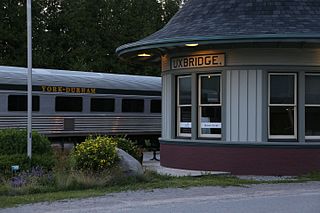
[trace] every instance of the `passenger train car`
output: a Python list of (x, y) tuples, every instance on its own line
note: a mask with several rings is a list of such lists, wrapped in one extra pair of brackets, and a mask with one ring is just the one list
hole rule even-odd
[[(52, 138), (87, 136), (91, 134), (124, 135), (137, 135), (160, 136), (161, 126), (161, 79), (157, 77), (111, 74), (87, 72), (55, 70), (49, 69), (33, 69), (33, 129)], [(27, 124), (27, 68), (0, 66), (0, 128), (26, 128)]]

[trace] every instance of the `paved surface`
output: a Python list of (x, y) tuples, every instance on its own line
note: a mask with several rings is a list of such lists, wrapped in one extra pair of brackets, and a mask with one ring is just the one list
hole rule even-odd
[(253, 185), (246, 187), (197, 187), (186, 189), (165, 189), (149, 191), (143, 191), (115, 193), (93, 198), (74, 200), (67, 200), (49, 203), (40, 203), (22, 206), (17, 208), (1, 209), (0, 213), (92, 213), (150, 213), (180, 213), (200, 213), (204, 212), (217, 213), (312, 213), (320, 213), (320, 182), (307, 182), (309, 183), (291, 184), (277, 184)]
[(145, 152), (144, 154), (143, 165), (145, 169), (156, 171), (158, 173), (164, 175), (169, 175), (178, 177), (181, 176), (200, 176), (204, 174), (209, 175), (225, 175), (229, 174), (228, 172), (218, 171), (204, 171), (188, 170), (176, 169), (168, 168), (160, 166), (160, 162), (157, 160), (160, 160), (160, 156), (157, 151), (156, 160), (154, 159), (153, 152)]
[[(168, 168), (161, 166), (160, 167), (160, 162), (158, 160), (160, 160), (160, 156), (159, 152), (157, 152), (156, 157), (157, 160), (154, 159), (153, 152), (145, 152), (144, 154), (143, 165), (145, 169), (151, 170), (155, 171), (160, 174), (165, 175), (178, 176), (176, 177), (183, 176), (200, 176), (205, 174), (206, 175), (226, 175), (230, 174), (229, 172), (219, 171), (204, 171), (188, 170), (176, 169)], [(296, 177), (288, 176), (236, 176), (239, 177), (237, 178), (250, 180), (267, 181), (286, 180), (290, 179), (291, 180), (295, 178)]]

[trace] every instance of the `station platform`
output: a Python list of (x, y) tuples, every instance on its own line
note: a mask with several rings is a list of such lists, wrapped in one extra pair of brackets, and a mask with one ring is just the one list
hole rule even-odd
[(156, 158), (157, 160), (154, 159), (154, 155), (153, 152), (144, 152), (143, 159), (143, 166), (145, 170), (148, 170), (155, 171), (159, 174), (163, 175), (176, 176), (174, 177), (193, 176), (212, 175), (227, 175), (231, 174), (229, 172), (217, 171), (204, 171), (190, 170), (176, 169), (164, 167), (160, 165), (160, 155), (159, 150), (156, 154)]

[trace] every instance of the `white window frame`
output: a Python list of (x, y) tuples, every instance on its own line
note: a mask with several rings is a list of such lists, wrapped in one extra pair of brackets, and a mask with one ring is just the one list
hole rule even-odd
[[(271, 139), (297, 139), (297, 73), (268, 73), (268, 138)], [(294, 134), (292, 135), (271, 135), (270, 132), (270, 107), (274, 107), (279, 106), (285, 107), (285, 106), (289, 107), (293, 107), (294, 111)], [(271, 76), (273, 76), (274, 75), (281, 75), (294, 76), (294, 103), (292, 104), (270, 104), (270, 99), (271, 89), (270, 84)]]
[[(180, 105), (180, 97), (179, 90), (180, 86), (179, 83), (180, 83), (179, 79), (184, 78), (190, 78), (190, 81), (192, 81), (192, 79), (191, 75), (185, 75), (183, 76), (178, 76), (177, 79), (177, 112), (177, 117), (176, 121), (177, 129), (177, 136), (180, 137), (191, 137), (191, 133), (184, 133), (180, 132), (181, 128), (180, 124), (181, 118), (181, 107), (188, 107), (192, 108), (192, 99), (190, 104), (186, 104)], [(190, 130), (192, 133), (192, 121), (190, 122), (191, 124)]]
[[(320, 139), (320, 135), (316, 135), (310, 136), (305, 135), (305, 139), (312, 139), (310, 140), (315, 139)], [(320, 104), (306, 104), (305, 102), (305, 108), (308, 107), (319, 107), (320, 109)], [(305, 76), (320, 76), (320, 74), (310, 73), (306, 73)], [(306, 99), (306, 95), (305, 93), (305, 97)], [(304, 115), (305, 117), (305, 114)], [(306, 120), (305, 121), (306, 123)]]
[[(221, 138), (221, 134), (202, 134), (201, 127), (201, 123), (202, 107), (220, 107), (220, 111), (222, 107), (222, 77), (220, 73), (218, 74), (202, 74), (198, 76), (198, 133), (199, 137), (212, 138)], [(220, 103), (218, 104), (201, 104), (201, 77), (205, 77), (203, 76), (219, 76), (220, 78), (220, 99)], [(221, 122), (221, 133), (222, 131), (222, 120)]]

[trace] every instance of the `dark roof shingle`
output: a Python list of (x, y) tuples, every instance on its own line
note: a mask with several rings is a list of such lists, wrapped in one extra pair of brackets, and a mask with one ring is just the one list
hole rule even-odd
[(177, 41), (182, 42), (202, 40), (210, 41), (227, 39), (227, 42), (241, 38), (249, 39), (253, 38), (257, 40), (264, 38), (281, 38), (279, 39), (296, 38), (300, 39), (310, 38), (320, 42), (320, 0), (189, 0), (175, 15), (162, 29), (147, 37), (139, 41), (121, 46), (117, 50), (118, 54), (123, 50), (129, 50), (131, 48), (142, 47), (153, 44), (164, 44), (170, 42)]
[(320, 34), (320, 0), (223, 0), (190, 0), (186, 4), (170, 21), (165, 27), (143, 40), (196, 36), (204, 37), (209, 36), (250, 35), (271, 34), (299, 34), (301, 33)]

